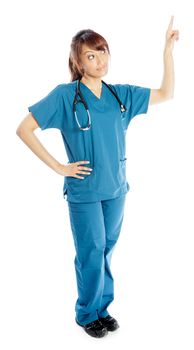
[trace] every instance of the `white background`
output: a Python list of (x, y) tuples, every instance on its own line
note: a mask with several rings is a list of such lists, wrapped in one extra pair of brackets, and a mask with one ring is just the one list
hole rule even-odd
[[(83, 349), (107, 348), (116, 349), (120, 346), (132, 350), (152, 350), (193, 349), (194, 309), (193, 253), (194, 247), (193, 209), (194, 205), (193, 136), (193, 88), (194, 36), (192, 1), (187, 1), (118, 1), (114, 2), (96, 1), (22, 1), (1, 3), (0, 15), (1, 35), (1, 187), (1, 192), (0, 293), (1, 349), (61, 350), (67, 347)], [(120, 329), (104, 338), (96, 339), (89, 336), (75, 322), (74, 307), (77, 295), (74, 267), (74, 249), (67, 204), (62, 195), (63, 178), (40, 161), (18, 137), (15, 132), (18, 125), (28, 112), (27, 107), (48, 94), (57, 84), (69, 82), (68, 60), (71, 40), (78, 30), (90, 28), (104, 36), (108, 42), (111, 53), (111, 62), (108, 73), (103, 79), (108, 83), (128, 83), (153, 88), (159, 88), (163, 78), (163, 52), (166, 31), (171, 15), (174, 15), (174, 28), (180, 30), (180, 38), (174, 45), (175, 91), (173, 99), (163, 103), (149, 106), (148, 113), (134, 117), (127, 131), (127, 178), (131, 188), (127, 195), (122, 231), (112, 258), (112, 270), (115, 281), (115, 299), (108, 311), (119, 321)], [(43, 144), (56, 159), (65, 164), (67, 157), (59, 130), (53, 129), (43, 131), (39, 129), (35, 132)]]

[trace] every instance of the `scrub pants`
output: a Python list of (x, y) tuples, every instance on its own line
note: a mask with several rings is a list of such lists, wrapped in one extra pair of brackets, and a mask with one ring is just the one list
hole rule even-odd
[(101, 317), (105, 317), (109, 315), (107, 308), (114, 298), (114, 282), (110, 267), (112, 253), (119, 236), (122, 224), (124, 213), (124, 209), (126, 193), (116, 198), (88, 203), (80, 203), (68, 202), (69, 213), (70, 221), (76, 253), (74, 262), (76, 275), (78, 296), (75, 306), (76, 319), (80, 325), (85, 325)]

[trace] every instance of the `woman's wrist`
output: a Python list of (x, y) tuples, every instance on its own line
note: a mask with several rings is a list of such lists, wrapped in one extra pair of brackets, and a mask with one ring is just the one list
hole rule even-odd
[(57, 161), (53, 169), (53, 170), (60, 175), (65, 176), (66, 176), (66, 165), (62, 164), (58, 162)]
[(164, 56), (167, 56), (172, 54), (172, 48), (168, 45), (166, 44), (164, 48), (164, 53), (163, 51)]
[(60, 171), (62, 164), (60, 162), (56, 161), (53, 163), (53, 167), (52, 167), (54, 171), (58, 173)]

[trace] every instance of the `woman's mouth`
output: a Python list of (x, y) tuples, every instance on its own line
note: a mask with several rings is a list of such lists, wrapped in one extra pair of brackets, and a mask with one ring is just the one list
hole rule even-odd
[(97, 69), (99, 70), (103, 70), (108, 66), (105, 65), (99, 68)]

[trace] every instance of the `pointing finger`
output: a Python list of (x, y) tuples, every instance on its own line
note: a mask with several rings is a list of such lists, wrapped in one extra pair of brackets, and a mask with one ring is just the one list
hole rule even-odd
[(168, 28), (168, 30), (171, 30), (173, 25), (174, 16), (171, 16), (171, 18)]

